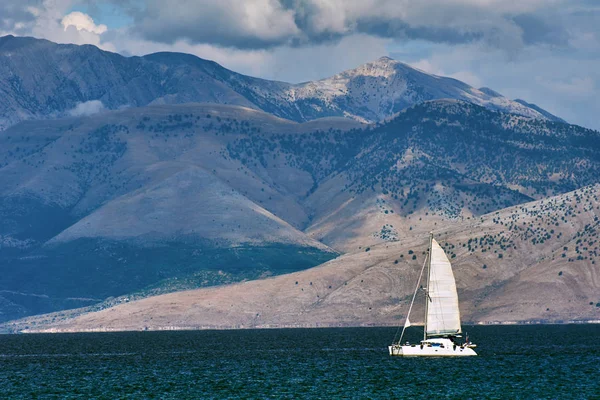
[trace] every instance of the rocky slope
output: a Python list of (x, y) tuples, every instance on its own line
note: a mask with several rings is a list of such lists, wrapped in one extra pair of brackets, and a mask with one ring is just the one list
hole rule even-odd
[(237, 159), (258, 175), (267, 176), (284, 168), (296, 168), (309, 173), (312, 178), (312, 186), (304, 186), (307, 196), (304, 203), (312, 216), (304, 231), (329, 246), (345, 252), (382, 241), (400, 239), (431, 228), (442, 221), (458, 221), (535, 199), (540, 199), (599, 182), (598, 132), (563, 124), (492, 112), (484, 108), (459, 101), (442, 100), (420, 104), (401, 113), (394, 119), (382, 125), (362, 131), (334, 132), (316, 132), (311, 134), (240, 137), (227, 146), (231, 158)]
[[(90, 118), (77, 118), (50, 122), (43, 127), (31, 121), (7, 130), (0, 138), (0, 254), (2, 273), (0, 280), (3, 319), (97, 302), (107, 297), (139, 290), (162, 282), (171, 289), (219, 283), (300, 269), (316, 265), (335, 256), (335, 251), (308, 236), (275, 214), (285, 209), (286, 219), (297, 225), (307, 216), (294, 196), (255, 175), (239, 162), (223, 157), (226, 144), (238, 135), (284, 130), (301, 133), (305, 129), (319, 129), (319, 121), (304, 126), (249, 109), (215, 105), (157, 106), (141, 110), (132, 109)], [(324, 126), (346, 128), (348, 121), (327, 121)]]
[(248, 108), (214, 104), (162, 105), (39, 123), (26, 121), (0, 134), (0, 307), (4, 319), (97, 303), (108, 297), (142, 291), (140, 295), (205, 286), (305, 269), (331, 259), (337, 252), (352, 253), (370, 246), (413, 238), (438, 227), (459, 224), (486, 213), (599, 182), (598, 132), (560, 123), (499, 113), (466, 102), (445, 100), (423, 103), (408, 109), (386, 123), (364, 129), (357, 121), (331, 118), (299, 124)]
[[(282, 276), (223, 287), (174, 293), (126, 303), (95, 312), (80, 310), (71, 314), (52, 314), (7, 324), (2, 329), (16, 331), (43, 332), (232, 328), (340, 326), (355, 325), (400, 325), (405, 317), (417, 277), (425, 258), (426, 234), (376, 246), (349, 254), (312, 269)], [(437, 228), (435, 234), (453, 263), (459, 294), (463, 321), (470, 323), (488, 323), (600, 321), (600, 270), (597, 263), (600, 259), (598, 238), (600, 233), (600, 186), (596, 185), (558, 196), (505, 209), (472, 220)], [(422, 300), (419, 295), (411, 319), (414, 324), (422, 320)]]
[(185, 54), (171, 53), (158, 53), (140, 57), (127, 57), (103, 51), (93, 46), (58, 45), (45, 40), (8, 36), (0, 38), (0, 130), (24, 120), (52, 118), (68, 115), (86, 115), (106, 109), (116, 110), (125, 107), (138, 107), (154, 104), (178, 104), (194, 102), (205, 102), (237, 105), (261, 110), (283, 118), (300, 122), (331, 116), (349, 117), (363, 121), (381, 121), (410, 106), (423, 101), (444, 98), (459, 99), (493, 109), (541, 119), (556, 119), (551, 114), (524, 102), (512, 101), (488, 89), (475, 89), (460, 81), (428, 74), (386, 57), (321, 81), (293, 84), (264, 80), (242, 75), (226, 69), (216, 63)]

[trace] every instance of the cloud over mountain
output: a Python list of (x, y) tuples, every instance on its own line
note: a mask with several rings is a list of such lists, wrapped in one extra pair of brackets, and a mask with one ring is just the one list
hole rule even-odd
[(93, 100), (89, 101), (83, 102), (77, 104), (73, 109), (68, 112), (69, 115), (74, 116), (88, 116), (96, 114), (101, 112), (105, 110), (105, 108), (102, 102), (98, 100)]
[(60, 21), (66, 31), (70, 27), (74, 27), (79, 31), (83, 30), (100, 35), (108, 30), (107, 26), (103, 24), (97, 25), (95, 24), (93, 19), (89, 15), (79, 12), (72, 12), (66, 16)]

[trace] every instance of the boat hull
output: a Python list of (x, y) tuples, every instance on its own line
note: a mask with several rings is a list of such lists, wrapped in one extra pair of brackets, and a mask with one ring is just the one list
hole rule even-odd
[(471, 347), (462, 345), (455, 345), (450, 340), (442, 345), (437, 345), (428, 343), (413, 345), (393, 345), (389, 346), (389, 352), (391, 356), (412, 357), (455, 357), (476, 356), (477, 354)]

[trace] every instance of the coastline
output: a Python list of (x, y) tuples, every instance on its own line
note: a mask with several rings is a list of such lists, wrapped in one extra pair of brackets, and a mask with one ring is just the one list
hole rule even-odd
[[(188, 326), (182, 325), (131, 328), (133, 327), (121, 328), (110, 327), (102, 328), (75, 329), (54, 327), (43, 329), (13, 329), (7, 328), (5, 324), (0, 325), (0, 334), (32, 334), (97, 333), (140, 332), (190, 331), (219, 331), (242, 330), (299, 329), (320, 329), (343, 328), (390, 328), (399, 326), (392, 324), (283, 324), (280, 325), (270, 324), (250, 326), (238, 325), (231, 326), (213, 325)], [(600, 320), (563, 320), (551, 321), (531, 320), (529, 321), (479, 321), (481, 322), (463, 324), (463, 327), (488, 326), (518, 326), (541, 325), (553, 326), (554, 325), (593, 325), (600, 324)], [(414, 327), (422, 326), (422, 324), (413, 324)]]

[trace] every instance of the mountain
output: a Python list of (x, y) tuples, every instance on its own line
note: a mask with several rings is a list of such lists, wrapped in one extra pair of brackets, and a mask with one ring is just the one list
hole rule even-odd
[(335, 257), (336, 252), (308, 236), (273, 213), (285, 209), (287, 219), (294, 224), (307, 217), (293, 197), (252, 173), (239, 162), (225, 159), (223, 152), (232, 136), (273, 131), (301, 132), (305, 129), (357, 125), (348, 121), (310, 122), (305, 126), (246, 108), (217, 105), (192, 105), (188, 106), (159, 106), (49, 122), (43, 126), (35, 122), (22, 123), (5, 131), (0, 137), (0, 269), (1, 319), (95, 303), (109, 297), (160, 285), (171, 289), (208, 285), (303, 269)]
[(94, 304), (111, 297), (135, 293), (136, 297), (244, 280), (302, 270), (326, 262), (341, 253), (352, 253), (370, 247), (419, 237), (438, 227), (472, 223), (481, 215), (600, 182), (599, 133), (576, 126), (497, 112), (467, 102), (441, 99), (412, 106), (385, 123), (366, 127), (352, 120), (329, 118), (298, 123), (245, 107), (214, 104), (157, 105), (44, 122), (22, 122), (0, 133), (0, 310), (3, 320), (39, 313)]
[[(2, 329), (10, 331), (49, 332), (188, 329), (395, 325), (401, 324), (409, 306), (428, 242), (426, 233), (402, 241), (383, 244), (351, 253), (312, 269), (276, 277), (215, 288), (179, 292), (133, 301), (127, 300), (103, 310), (87, 309), (77, 310), (69, 314), (53, 314), (31, 318), (4, 325)], [(462, 320), (468, 323), (559, 323), (571, 321), (600, 321), (600, 276), (597, 264), (600, 259), (598, 236), (600, 228), (600, 186), (596, 185), (554, 197), (509, 208), (456, 224), (440, 227), (434, 232), (453, 264), (459, 294)], [(412, 324), (422, 322), (423, 299), (420, 293), (411, 317)]]
[(413, 105), (426, 101), (444, 99), (462, 100), (491, 109), (540, 119), (548, 118), (537, 110), (508, 99), (498, 94), (476, 89), (458, 80), (429, 74), (388, 57), (382, 57), (377, 60), (322, 80), (300, 84), (288, 89), (289, 94), (301, 107), (303, 118), (318, 118), (325, 110), (332, 115), (341, 115), (369, 122), (381, 121)]
[(284, 168), (301, 168), (313, 177), (312, 186), (305, 186), (307, 195), (304, 201), (312, 217), (304, 232), (339, 251), (348, 252), (381, 240), (401, 239), (425, 231), (444, 221), (456, 221), (470, 218), (514, 205), (566, 192), (598, 182), (600, 154), (598, 146), (599, 132), (564, 124), (499, 113), (461, 101), (441, 100), (412, 106), (387, 123), (369, 129), (343, 132), (316, 132), (311, 134), (239, 137), (228, 146), (229, 155), (260, 175)]
[(236, 105), (263, 111), (292, 121), (301, 122), (327, 117), (347, 117), (365, 122), (381, 121), (408, 107), (423, 101), (447, 98), (466, 101), (492, 109), (542, 119), (557, 119), (550, 114), (536, 106), (510, 100), (494, 92), (476, 89), (460, 81), (428, 74), (386, 57), (323, 80), (298, 84), (270, 81), (238, 74), (212, 62), (191, 55), (176, 53), (158, 53), (140, 57), (126, 57), (101, 50), (93, 46), (60, 45), (48, 41), (22, 37), (4, 36), (0, 40), (0, 131), (21, 121), (75, 115), (87, 115), (107, 109), (116, 110), (126, 107), (203, 102)]

